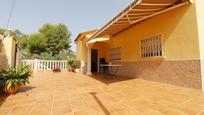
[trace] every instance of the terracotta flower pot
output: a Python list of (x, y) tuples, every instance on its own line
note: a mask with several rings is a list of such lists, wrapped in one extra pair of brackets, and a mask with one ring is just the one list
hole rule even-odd
[(79, 73), (80, 71), (80, 69), (76, 68), (75, 71), (75, 73)]
[(16, 85), (16, 91), (18, 91), (23, 85), (19, 83)]
[(73, 68), (69, 68), (68, 71), (70, 72), (74, 72), (74, 69)]
[(22, 84), (16, 84), (16, 86), (14, 87), (10, 85), (7, 85), (4, 89), (5, 92), (10, 95), (13, 94), (15, 94), (22, 86)]
[(7, 94), (12, 95), (10, 94), (15, 94), (16, 92), (16, 88), (10, 85), (7, 85), (4, 89)]

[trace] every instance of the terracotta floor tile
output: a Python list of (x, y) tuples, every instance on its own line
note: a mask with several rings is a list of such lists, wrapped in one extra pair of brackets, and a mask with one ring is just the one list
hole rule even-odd
[(33, 115), (50, 115), (51, 113), (47, 111), (43, 110), (38, 110), (40, 111), (34, 111), (30, 114)]
[(177, 109), (173, 108), (175, 109), (169, 109), (168, 111), (164, 112), (162, 112), (166, 115), (189, 115), (189, 114), (182, 111), (182, 110)]
[(82, 111), (78, 111), (74, 112), (74, 115), (97, 115), (94, 111), (90, 110), (80, 110)]
[(9, 110), (13, 108), (7, 107), (0, 107), (0, 115), (6, 115), (9, 111)]
[(66, 72), (57, 73), (47, 72), (37, 72), (31, 80), (31, 84), (26, 87), (22, 88), (17, 94), (9, 96), (0, 95), (0, 115), (5, 115), (9, 112), (9, 115), (25, 115), (30, 113), (32, 115), (98, 115), (164, 115), (179, 115), (198, 114), (202, 115), (204, 110), (204, 93), (198, 90), (190, 89), (157, 82), (148, 81), (140, 79), (128, 79), (124, 77), (118, 77), (115, 79), (110, 79), (110, 76), (102, 75), (94, 75), (93, 77)]
[(61, 106), (57, 107), (54, 107), (52, 111), (54, 112), (52, 113), (57, 115), (58, 113), (58, 115), (61, 114), (72, 113), (72, 110), (70, 106)]
[(34, 103), (30, 103), (32, 104), (19, 104), (14, 107), (10, 110), (8, 114), (13, 114), (18, 113), (25, 114), (29, 114), (30, 111), (34, 105)]
[(197, 114), (203, 111), (204, 113), (204, 105), (198, 104), (200, 103), (192, 102), (187, 102), (189, 103), (185, 103), (185, 104), (178, 107), (179, 109), (186, 113), (191, 114)]

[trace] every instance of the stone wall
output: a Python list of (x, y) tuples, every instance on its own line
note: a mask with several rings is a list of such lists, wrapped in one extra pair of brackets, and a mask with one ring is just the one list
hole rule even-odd
[(186, 87), (190, 88), (201, 89), (202, 84), (201, 83), (201, 78), (200, 61), (198, 60), (173, 60), (171, 61), (154, 61), (134, 62), (123, 62), (122, 64), (123, 66), (119, 68), (118, 72), (117, 73), (118, 75), (132, 77), (155, 81), (159, 82), (172, 84), (174, 85)]

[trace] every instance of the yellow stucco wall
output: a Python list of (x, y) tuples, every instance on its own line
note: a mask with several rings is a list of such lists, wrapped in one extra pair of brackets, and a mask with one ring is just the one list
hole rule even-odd
[(81, 50), (81, 42), (80, 41), (76, 41), (76, 59), (80, 60), (81, 58), (81, 52), (80, 54)]
[(89, 31), (83, 32), (79, 34), (75, 40), (76, 46), (76, 57), (77, 59), (82, 61), (82, 63), (83, 61), (85, 65), (87, 63), (88, 49), (86, 45), (86, 43), (87, 39), (91, 37), (97, 30), (91, 30)]
[(109, 62), (109, 59), (110, 55), (109, 57), (110, 46), (108, 45), (111, 45), (107, 42), (99, 42), (94, 44), (90, 47), (93, 49), (97, 49), (98, 51), (98, 63), (100, 58), (105, 58), (106, 62)]
[(7, 37), (3, 39), (2, 42), (2, 50), (0, 54), (0, 69), (6, 69), (8, 67), (14, 67), (15, 63), (14, 65), (15, 61), (15, 57), (16, 45), (16, 41), (14, 37)]
[(77, 60), (80, 60), (86, 63), (87, 61), (87, 52), (86, 39), (88, 38), (84, 37), (83, 38), (76, 41), (77, 49), (76, 56)]
[(146, 20), (118, 34), (111, 39), (111, 46), (112, 48), (117, 47), (121, 47), (121, 55), (122, 61), (141, 61), (140, 52), (140, 43), (141, 39), (143, 39), (149, 36), (151, 36), (159, 34), (163, 34), (163, 51), (166, 58), (166, 60), (182, 60), (195, 59), (199, 59), (199, 50), (197, 29), (196, 21), (195, 8), (195, 4), (190, 4), (192, 5), (186, 5), (176, 9), (167, 12)]
[[(2, 42), (4, 41), (0, 40), (0, 70), (3, 69), (3, 64), (4, 66), (3, 61), (4, 57), (3, 52), (3, 43)], [(0, 37), (1, 37), (1, 36), (0, 35)]]
[[(89, 44), (89, 47), (92, 49), (97, 49), (98, 51), (98, 59), (103, 58), (105, 58), (108, 63), (109, 59), (109, 48), (110, 50), (109, 45), (109, 43), (103, 42), (97, 42), (93, 44)], [(86, 42), (87, 38), (85, 38), (81, 40), (77, 40), (76, 43), (77, 47), (77, 51), (76, 55), (78, 56), (76, 56), (78, 60), (81, 60), (85, 62), (86, 63), (87, 63), (88, 49), (86, 45)]]
[(11, 65), (13, 68), (15, 64), (15, 60), (16, 56), (15, 58), (16, 50), (16, 39), (14, 37), (12, 40), (12, 44), (11, 47), (12, 45), (11, 50)]
[(86, 44), (86, 42), (87, 38), (85, 38), (83, 39), (81, 45), (82, 43), (82, 56), (81, 58), (86, 64), (87, 62), (88, 50)]

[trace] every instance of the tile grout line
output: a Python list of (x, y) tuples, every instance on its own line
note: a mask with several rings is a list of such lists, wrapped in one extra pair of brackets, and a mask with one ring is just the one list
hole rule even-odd
[[(191, 98), (187, 100), (182, 103), (174, 105), (176, 106), (174, 107), (178, 107), (184, 105), (186, 103), (190, 102), (195, 99), (199, 97), (199, 94), (197, 94), (197, 96), (193, 98)], [(172, 108), (168, 107), (167, 108), (169, 109), (161, 111), (162, 112), (166, 112), (170, 110)], [(153, 92), (149, 91), (150, 93), (150, 95), (154, 96), (155, 94)], [(163, 85), (167, 85), (165, 84), (160, 84), (157, 86), (162, 87)], [(138, 89), (143, 92), (145, 92), (142, 90), (147, 90), (143, 88), (144, 89)], [(132, 109), (131, 106), (130, 109)], [(110, 93), (109, 95), (111, 96)], [(153, 84), (152, 86), (154, 86)], [(126, 105), (125, 103), (124, 105)], [(143, 98), (144, 98), (144, 97), (143, 96)], [(199, 105), (200, 105), (200, 104), (199, 103)], [(127, 106), (128, 106), (128, 105), (127, 104)]]
[[(189, 99), (183, 102), (184, 103), (176, 104), (175, 107), (183, 106), (182, 105), (195, 99), (199, 97), (197, 95), (197, 97)], [(169, 108), (160, 112), (166, 112), (170, 110), (172, 108), (170, 107), (166, 107)], [(149, 91), (150, 93), (150, 95), (154, 96), (155, 94), (153, 92)], [(160, 87), (166, 84), (159, 84), (158, 86)], [(138, 89), (141, 91), (143, 90), (147, 90), (145, 89)], [(143, 92), (144, 92), (145, 91), (143, 91)], [(143, 98), (144, 98), (144, 97), (143, 96)]]
[[(126, 104), (122, 103), (122, 101), (119, 101), (130, 110), (133, 109), (133, 108)], [(105, 92), (106, 94), (114, 98), (118, 99), (118, 98), (113, 96), (113, 95), (110, 94)], [(146, 91), (142, 91), (146, 89), (139, 89), (139, 91), (145, 92)], [(150, 91), (150, 95), (154, 96), (155, 94), (151, 92)], [(140, 97), (143, 98), (145, 97)]]
[[(128, 110), (134, 109), (130, 107), (129, 106), (129, 105), (122, 103), (124, 106), (128, 108)], [(110, 94), (105, 92), (106, 94), (114, 98), (118, 99), (118, 98), (113, 96), (113, 95)], [(121, 103), (121, 100), (120, 101)]]
[[(72, 114), (74, 115), (73, 108), (71, 104), (70, 98), (69, 100), (68, 98), (68, 103), (72, 111)], [(68, 91), (65, 85), (64, 85), (66, 93), (67, 97), (68, 95), (67, 93)]]
[[(194, 98), (187, 99), (187, 100), (182, 103), (178, 104), (177, 104), (174, 102), (176, 105), (173, 107), (178, 107), (184, 105), (184, 104), (193, 100), (199, 97), (199, 95)], [(167, 107), (168, 109), (160, 111), (162, 112), (166, 112), (170, 110), (171, 108), (172, 107)], [(157, 86), (162, 86), (166, 84), (160, 84)], [(152, 94), (154, 95), (156, 94), (153, 94), (153, 92), (150, 91), (150, 93), (152, 93), (151, 96)], [(147, 89), (142, 89), (145, 90)], [(143, 98), (144, 98), (144, 97), (143, 96)]]
[[(176, 105), (175, 107), (178, 107), (183, 105), (189, 102), (190, 102), (195, 99), (199, 97), (199, 95), (194, 98), (189, 99), (185, 101), (182, 103)], [(168, 107), (170, 109), (168, 109), (162, 112), (167, 112), (172, 108)]]
[(17, 107), (17, 104), (15, 104), (7, 113), (6, 115), (9, 115), (12, 110), (16, 107)]
[(56, 84), (54, 82), (54, 87), (53, 91), (52, 100), (51, 108), (50, 108), (51, 110), (50, 113), (51, 111), (50, 115), (53, 115), (53, 113), (54, 101), (56, 88)]
[(29, 115), (31, 115), (32, 112), (36, 106), (39, 102), (35, 96), (30, 95), (32, 98), (33, 96), (34, 101), (35, 99), (36, 101), (31, 108), (28, 114)]
[(35, 104), (36, 106), (38, 102), (35, 102), (31, 108), (31, 109), (28, 114), (28, 115), (32, 115), (31, 114), (35, 107)]
[[(17, 104), (16, 104), (10, 109), (9, 110), (6, 114), (6, 115), (10, 115), (9, 114), (15, 107), (17, 107)], [(14, 96), (13, 94), (12, 97)], [(17, 102), (18, 104), (18, 101)]]
[(92, 111), (93, 112), (97, 115), (97, 113), (90, 105), (84, 98), (85, 97), (80, 96), (82, 99), (89, 107)]
[(198, 112), (197, 111), (196, 115), (202, 115), (203, 112), (204, 114), (204, 110), (202, 110)]
[[(49, 102), (51, 102), (48, 107), (48, 114), (55, 114), (55, 107), (58, 95), (58, 91), (66, 89), (64, 90), (69, 92), (65, 95), (73, 94), (72, 91), (70, 92), (69, 90), (76, 90), (79, 96), (85, 104), (91, 105), (92, 104), (88, 101), (90, 100), (81, 94), (83, 94), (87, 93), (86, 90), (80, 93), (80, 90), (77, 90), (77, 88), (78, 86), (74, 84), (73, 87), (71, 84), (70, 87), (66, 87), (70, 85), (66, 85), (67, 82), (65, 81), (61, 82), (64, 87), (65, 88), (63, 89), (58, 86), (60, 84), (53, 82), (55, 81), (57, 81), (57, 79), (52, 77), (49, 81), (54, 83), (50, 85), (52, 85), (51, 88), (54, 88), (48, 91), (52, 94), (49, 94)], [(165, 97), (164, 99), (168, 101), (174, 102), (176, 103), (171, 105), (173, 106), (167, 106), (167, 108), (163, 108), (163, 106), (161, 110), (158, 110), (162, 113), (164, 112), (168, 112), (172, 109), (177, 108), (182, 108), (187, 105), (188, 106), (193, 106), (190, 104), (196, 100), (198, 100), (201, 95), (197, 93), (196, 93), (193, 95), (188, 95), (188, 93), (192, 93), (187, 90), (189, 92), (184, 91), (184, 93), (177, 91), (177, 88), (171, 88), (170, 86), (171, 90), (167, 92), (169, 92), (174, 96), (173, 94), (177, 92), (179, 92), (178, 95), (185, 95), (186, 98), (185, 99), (181, 101), (173, 100), (171, 100), (175, 98), (169, 97)], [(129, 97), (127, 96), (129, 95), (125, 95), (124, 94), (125, 98), (120, 98), (124, 95), (120, 95), (118, 97), (117, 92), (116, 90), (116, 92), (112, 91), (113, 92), (109, 93), (109, 90), (105, 90), (100, 86), (104, 84), (95, 84), (95, 82), (92, 82), (90, 80), (84, 82), (91, 82), (91, 85), (93, 85), (94, 89), (95, 92), (95, 89), (98, 93), (97, 89), (102, 89), (102, 93), (103, 93), (117, 99), (117, 101), (112, 102), (107, 101), (107, 104), (111, 104), (112, 108), (116, 107), (115, 104), (118, 104), (116, 103), (123, 105), (129, 109), (127, 112), (127, 113), (131, 113), (134, 108), (130, 106), (131, 104), (127, 103), (130, 101), (127, 101), (124, 99)], [(148, 98), (148, 100), (154, 101), (155, 97), (151, 98), (151, 96), (157, 96), (160, 92), (157, 94), (156, 95), (154, 90), (148, 90), (149, 86), (151, 88), (153, 85), (150, 86), (144, 85), (145, 86), (144, 88), (140, 88), (135, 90), (135, 88), (132, 88), (132, 90), (128, 90), (128, 92), (133, 92), (137, 91), (138, 89), (138, 92), (142, 91), (141, 93), (145, 92), (144, 93), (145, 96), (143, 96), (141, 97), (145, 99)], [(11, 115), (15, 111), (18, 106), (18, 103), (13, 103), (6, 112), (6, 115)], [(33, 114), (33, 113), (37, 107), (36, 108), (36, 104), (38, 106), (39, 101), (35, 100), (37, 101), (31, 105), (33, 107), (29, 107), (30, 111), (25, 113), (31, 113), (28, 115)], [(111, 85), (104, 88), (109, 88), (114, 90), (118, 88), (120, 88), (126, 86), (122, 84), (122, 85), (118, 87), (118, 84), (114, 85)], [(68, 107), (69, 105), (72, 111), (73, 112), (69, 112), (74, 115), (76, 111), (73, 111), (73, 107), (75, 106), (71, 106), (72, 98), (68, 98), (70, 99), (67, 99)], [(80, 85), (78, 89), (86, 89), (89, 91), (93, 87), (86, 87), (90, 85), (84, 85), (82, 88)], [(125, 93), (125, 90), (120, 90), (122, 91), (118, 91), (119, 94), (122, 93), (122, 94)], [(78, 81), (78, 79), (74, 79), (70, 82)], [(202, 105), (203, 104), (198, 102), (200, 101), (196, 102), (198, 105)], [(38, 91), (39, 93), (43, 92), (44, 88), (43, 90)], [(135, 94), (131, 93), (130, 96), (135, 96), (133, 95)], [(200, 111), (196, 113), (198, 114), (203, 111)], [(80, 84), (81, 84), (82, 80), (78, 83)], [(164, 85), (157, 85), (160, 87)], [(164, 104), (162, 103), (157, 103), (162, 105)], [(43, 85), (45, 83), (43, 83), (39, 85)], [(130, 87), (124, 87), (128, 89)], [(150, 107), (145, 105), (144, 107)], [(146, 95), (146, 92), (150, 92), (148, 93)], [(158, 101), (160, 101), (160, 100), (158, 97)], [(49, 112), (50, 108), (52, 110)], [(77, 85), (78, 82), (76, 82)], [(92, 108), (90, 109), (95, 109), (93, 108)], [(98, 111), (94, 110), (95, 111), (97, 112)], [(119, 112), (118, 110), (117, 114)], [(73, 98), (75, 97), (74, 95)], [(50, 97), (51, 95), (51, 99)]]

